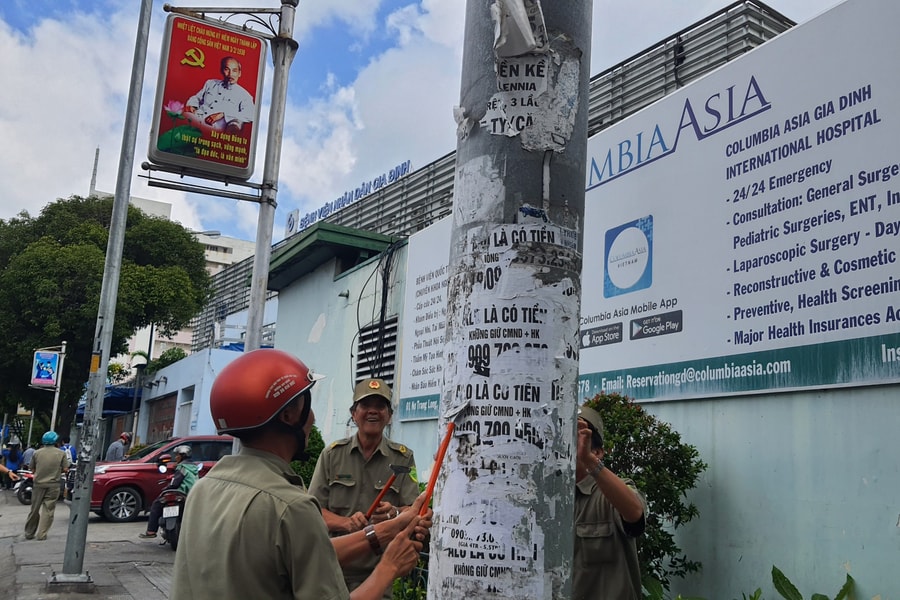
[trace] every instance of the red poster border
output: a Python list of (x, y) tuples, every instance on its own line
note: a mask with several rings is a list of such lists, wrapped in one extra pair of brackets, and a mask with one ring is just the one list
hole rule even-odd
[[(217, 24), (174, 14), (167, 19), (148, 153), (151, 162), (186, 168), (213, 176), (222, 175), (247, 180), (253, 172), (267, 45), (264, 38)], [(237, 60), (241, 67), (241, 76), (236, 84), (248, 92), (253, 104), (249, 118), (244, 112), (225, 129), (226, 118), (212, 123), (199, 114), (185, 110), (190, 98), (205, 89), (211, 94), (221, 95), (222, 63), (229, 58)]]

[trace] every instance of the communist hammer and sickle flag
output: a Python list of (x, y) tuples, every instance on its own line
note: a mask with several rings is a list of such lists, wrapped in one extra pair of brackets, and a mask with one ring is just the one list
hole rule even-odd
[(205, 65), (205, 54), (198, 48), (190, 48), (185, 53), (185, 57), (180, 62), (179, 64), (203, 68)]

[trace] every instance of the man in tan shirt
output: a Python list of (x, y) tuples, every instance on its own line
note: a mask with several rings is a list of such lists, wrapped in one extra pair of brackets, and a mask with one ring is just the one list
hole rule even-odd
[[(351, 418), (357, 427), (356, 435), (333, 442), (321, 453), (308, 490), (321, 503), (323, 516), (331, 535), (341, 535), (363, 529), (370, 521), (365, 514), (382, 492), (386, 491), (371, 516), (371, 522), (376, 523), (397, 517), (414, 502), (419, 493), (413, 453), (409, 448), (384, 436), (384, 430), (390, 424), (393, 413), (391, 389), (383, 379), (371, 378), (359, 381), (355, 387), (350, 412)], [(344, 578), (350, 591), (362, 584), (373, 571), (378, 562), (378, 556), (368, 556), (343, 566)], [(391, 482), (391, 477), (397, 467), (401, 471)], [(392, 597), (389, 590), (384, 598)], [(390, 480), (390, 486), (384, 489)]]
[(58, 435), (52, 431), (47, 431), (42, 438), (42, 447), (33, 454), (29, 468), (34, 473), (32, 496), (32, 501), (29, 514), (25, 522), (24, 533), (26, 539), (46, 540), (49, 529), (53, 523), (56, 504), (59, 497), (61, 475), (68, 470), (69, 460), (65, 452), (57, 447)]
[[(330, 539), (315, 498), (306, 492), (302, 479), (291, 470), (290, 461), (302, 458), (314, 420), (310, 390), (318, 378), (302, 362), (287, 353), (271, 349), (260, 349), (242, 355), (224, 368), (213, 383), (209, 406), (218, 431), (240, 437), (242, 447), (238, 455), (223, 457), (192, 489), (187, 500), (177, 553), (170, 597), (174, 600), (319, 599), (379, 599), (395, 578), (406, 574), (416, 565), (431, 515), (420, 518), (417, 513), (425, 498), (420, 496), (409, 513), (346, 536)], [(367, 554), (384, 554), (377, 568), (361, 587), (349, 593), (343, 581), (340, 564)]]
[(607, 468), (603, 462), (603, 422), (599, 414), (588, 406), (582, 406), (578, 412), (575, 515), (575, 543), (572, 598), (576, 600), (638, 600), (642, 597), (639, 567), (635, 539), (643, 533), (645, 526), (646, 502), (631, 480), (623, 480)]

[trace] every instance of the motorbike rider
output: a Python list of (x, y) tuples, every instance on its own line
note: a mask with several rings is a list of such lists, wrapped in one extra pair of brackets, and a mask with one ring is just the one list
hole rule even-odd
[(31, 460), (36, 449), (35, 444), (31, 444), (25, 449), (23, 453), (21, 467), (27, 469), (30, 464)]
[(198, 479), (199, 466), (187, 460), (191, 457), (191, 447), (187, 445), (179, 445), (173, 449), (176, 465), (171, 482), (153, 502), (149, 512), (147, 532), (140, 533), (139, 538), (156, 538), (163, 509), (162, 497), (167, 490), (176, 489), (186, 495)]
[[(15, 472), (23, 466), (22, 461), (22, 454), (20, 448), (20, 443), (18, 438), (13, 436), (8, 443), (7, 447), (2, 450), (2, 454), (5, 470)], [(12, 488), (14, 479), (10, 477), (2, 478), (3, 487), (8, 490)]]
[(66, 453), (70, 463), (70, 468), (67, 475), (63, 498), (71, 500), (74, 487), (76, 471), (77, 471), (77, 451), (74, 445), (70, 443), (68, 436), (61, 439), (62, 443), (60, 447)]

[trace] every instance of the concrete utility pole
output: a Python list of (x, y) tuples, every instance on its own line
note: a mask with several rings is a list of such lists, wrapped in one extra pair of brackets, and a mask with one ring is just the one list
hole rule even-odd
[(92, 589), (93, 585), (90, 575), (82, 572), (89, 514), (93, 474), (97, 455), (98, 423), (102, 412), (120, 275), (134, 158), (142, 88), (151, 18), (152, 0), (142, 0), (138, 25), (117, 178), (101, 291), (88, 383), (87, 400), (79, 443), (76, 475), (62, 574), (53, 574), (48, 585), (57, 592), (66, 589), (81, 591)]
[(453, 419), (456, 432), (440, 476), (429, 568), (428, 598), (569, 599), (573, 547), (574, 466), (586, 150), (591, 19), (591, 0), (541, 3), (537, 0), (468, 0), (456, 164), (446, 349), (447, 362), (441, 405), (441, 426)]

